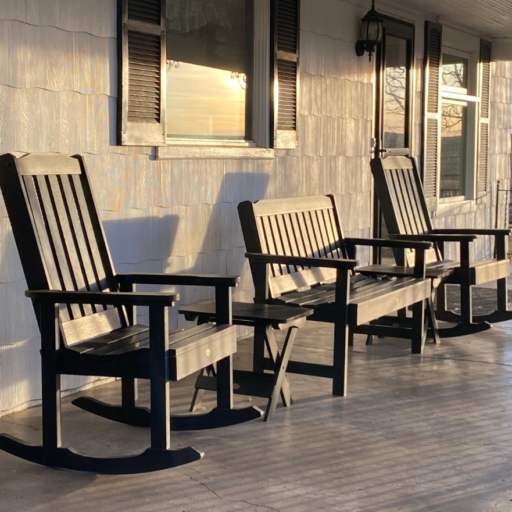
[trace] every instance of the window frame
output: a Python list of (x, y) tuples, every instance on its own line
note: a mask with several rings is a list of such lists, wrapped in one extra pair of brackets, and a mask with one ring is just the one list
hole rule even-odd
[[(286, 76), (280, 77), (276, 64), (280, 57), (275, 50), (277, 37), (284, 37), (291, 19), (296, 22), (296, 53), (293, 57), (297, 65), (297, 74), (293, 83), (295, 108), (298, 104), (299, 72), (300, 0), (249, 0), (253, 7), (248, 17), (253, 27), (253, 50), (249, 58), (253, 80), (250, 84), (246, 106), (250, 113), (246, 118), (246, 139), (200, 139), (173, 137), (167, 138), (165, 94), (166, 90), (165, 0), (118, 0), (118, 57), (119, 81), (118, 104), (118, 145), (124, 146), (156, 147), (156, 158), (208, 158), (272, 158), (274, 149), (298, 147), (297, 124), (287, 133), (292, 135), (293, 142), (280, 139), (275, 121), (279, 107), (279, 85), (283, 79), (290, 89), (290, 83)], [(151, 126), (143, 119), (136, 119), (136, 125), (128, 118), (131, 102), (144, 103), (144, 99), (130, 97), (130, 81), (137, 72), (137, 66), (131, 67), (131, 48), (136, 46), (134, 36), (149, 33), (161, 39), (160, 68), (155, 62), (151, 71), (160, 77), (160, 86), (153, 89), (159, 91), (157, 100), (160, 107), (160, 115), (151, 120)], [(145, 53), (139, 49), (138, 58), (146, 66)], [(160, 23), (155, 19), (157, 12), (161, 12)]]
[[(423, 82), (422, 177), (427, 205), (430, 212), (435, 212), (440, 204), (473, 200), (489, 192), (488, 173), (489, 135), (491, 43), (476, 36), (429, 21), (425, 21), (425, 49)], [(464, 195), (441, 198), (440, 188), (441, 170), (441, 119), (443, 99), (466, 101), (470, 109), (467, 133), (465, 176), (465, 184)], [(455, 54), (456, 50), (470, 54), (468, 84), (466, 94), (454, 92), (454, 88), (441, 86), (442, 76), (442, 53)]]
[[(467, 88), (460, 88), (444, 85), (440, 82), (440, 98), (441, 120), (443, 104), (462, 104), (467, 107), (466, 121), (464, 128), (464, 179), (463, 194), (455, 196), (441, 196), (442, 169), (442, 133), (439, 140), (440, 154), (439, 183), (439, 200), (440, 204), (473, 199), (476, 195), (476, 176), (478, 128), (478, 106), (481, 98), (477, 96), (479, 79), (478, 72), (478, 59), (474, 52), (466, 51), (452, 46), (442, 45), (441, 55), (447, 54), (464, 58), (468, 60), (467, 79)], [(443, 62), (441, 57), (440, 76), (442, 80), (442, 68)]]

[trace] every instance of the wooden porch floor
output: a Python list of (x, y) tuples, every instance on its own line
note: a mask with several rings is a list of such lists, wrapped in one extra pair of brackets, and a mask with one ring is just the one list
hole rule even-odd
[[(295, 403), (290, 409), (279, 408), (270, 424), (258, 421), (224, 429), (172, 434), (173, 447), (191, 444), (207, 453), (202, 460), (187, 466), (151, 474), (128, 476), (100, 476), (64, 472), (37, 466), (0, 452), (0, 511), (11, 512), (112, 512), (278, 511), (283, 512), (340, 511), (355, 512), (511, 512), (512, 504), (512, 321), (477, 335), (446, 340), (439, 346), (428, 343), (422, 356), (411, 356), (409, 343), (391, 339), (378, 339), (373, 347), (365, 347), (363, 337), (356, 337), (355, 347), (350, 351), (349, 394), (346, 398), (331, 397), (328, 380), (291, 375), (290, 380)], [(149, 430), (117, 425), (74, 408), (67, 397), (63, 405), (63, 437), (65, 444), (90, 454), (102, 455), (140, 451), (149, 444)], [(332, 354), (332, 326), (310, 322), (299, 334), (293, 356), (313, 361), (328, 360)], [(40, 407), (1, 418), (0, 430), (38, 444), (40, 437)], [(173, 411), (185, 411), (192, 393), (190, 378), (172, 387)], [(90, 394), (114, 402), (119, 398), (119, 386), (116, 382), (96, 389)], [(239, 341), (238, 367), (249, 364), (250, 340)], [(142, 388), (141, 399), (147, 399), (147, 388)], [(247, 403), (247, 398), (237, 396), (237, 403)]]

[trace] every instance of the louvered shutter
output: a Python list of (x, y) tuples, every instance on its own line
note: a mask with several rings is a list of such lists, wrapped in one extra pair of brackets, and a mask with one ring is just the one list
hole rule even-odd
[(439, 191), (440, 171), (441, 117), (440, 82), (440, 72), (442, 53), (442, 25), (426, 21), (425, 28), (424, 86), (424, 100), (423, 104), (424, 112), (423, 141), (423, 160), (422, 173), (424, 190), (428, 209), (432, 211), (437, 209)]
[(119, 40), (119, 58), (120, 88), (118, 96), (118, 142), (122, 145), (151, 146), (162, 146), (166, 144), (166, 114), (165, 103), (166, 71), (165, 8), (165, 0), (119, 0), (120, 15), (118, 36)]
[(300, 5), (299, 0), (273, 0), (274, 54), (273, 64), (274, 76), (273, 118), (274, 122), (274, 148), (293, 148), (298, 146), (297, 129), (297, 115), (299, 80), (299, 25)]
[(480, 57), (480, 96), (479, 141), (477, 184), (477, 195), (482, 195), (488, 191), (488, 167), (489, 133), (490, 95), (491, 53), (492, 47), (490, 41), (481, 40)]

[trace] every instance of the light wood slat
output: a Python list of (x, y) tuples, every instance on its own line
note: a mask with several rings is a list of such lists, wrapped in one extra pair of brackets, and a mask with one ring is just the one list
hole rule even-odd
[(285, 304), (306, 307), (312, 307), (321, 304), (334, 302), (335, 298), (335, 291), (331, 288), (324, 288), (322, 285), (313, 289), (306, 291), (293, 294), (288, 294), (282, 299)]
[[(286, 214), (281, 216), (282, 221), (284, 230), (285, 230), (289, 248), (291, 255), (296, 256), (300, 256), (300, 253), (295, 236), (294, 230), (293, 219), (293, 214)], [(290, 267), (291, 272), (295, 272), (302, 269), (295, 266)]]
[[(276, 216), (267, 217), (270, 227), (270, 232), (273, 239), (274, 248), (276, 252), (273, 254), (287, 254), (283, 246), (283, 243), (278, 223)], [(289, 274), (289, 270), (287, 265), (279, 265), (280, 275), (285, 275)]]
[(87, 245), (91, 259), (94, 263), (93, 269), (94, 268), (98, 285), (100, 291), (117, 291), (116, 288), (109, 286), (108, 277), (104, 268), (92, 224), (89, 211), (86, 200), (84, 196), (82, 187), (79, 176), (73, 176), (72, 179), (73, 191), (76, 198), (77, 208), (81, 219), (81, 223), (86, 234), (84, 239)]
[[(261, 245), (266, 245), (267, 253), (270, 254), (277, 254), (273, 238), (271, 231), (271, 225), (269, 220), (267, 217), (259, 218), (261, 233), (263, 234), (262, 241), (265, 242)], [(278, 276), (282, 275), (281, 270), (281, 265), (273, 264), (269, 266), (273, 276)]]
[(325, 238), (322, 232), (322, 226), (320, 225), (317, 213), (321, 212), (321, 210), (317, 210), (309, 213), (310, 219), (311, 224), (313, 228), (313, 235), (315, 243), (318, 248), (318, 253), (320, 257), (327, 257), (328, 251), (326, 247)]
[(404, 201), (407, 205), (407, 210), (410, 216), (411, 228), (415, 234), (424, 233), (424, 224), (421, 213), (415, 200), (413, 191), (411, 189), (411, 178), (409, 169), (401, 169), (396, 171), (399, 177), (402, 194), (404, 198)]
[(336, 272), (334, 269), (320, 268), (311, 268), (302, 270), (286, 275), (270, 278), (269, 283), (270, 290), (273, 297), (276, 297), (284, 293), (301, 289), (302, 288), (311, 286), (315, 284), (331, 281), (336, 278)]
[[(49, 283), (48, 284), (50, 289), (62, 289), (63, 285), (55, 264), (53, 251), (50, 242), (42, 213), (38, 194), (35, 185), (33, 176), (26, 176), (24, 179), (25, 190), (31, 207), (32, 214), (43, 259), (43, 263)], [(60, 317), (62, 321), (67, 321), (71, 318), (68, 305), (59, 305)]]
[(476, 285), (482, 284), (499, 279), (506, 278), (510, 275), (510, 265), (508, 260), (504, 260), (496, 261), (490, 260), (488, 261), (478, 262), (472, 265), (472, 273), (474, 276), (472, 279), (472, 283)]
[(364, 301), (375, 296), (379, 296), (385, 294), (389, 291), (403, 287), (403, 285), (408, 283), (411, 284), (419, 280), (412, 276), (408, 277), (398, 278), (394, 280), (379, 280), (375, 279), (372, 283), (371, 280), (364, 286), (357, 289), (358, 290), (351, 291), (350, 300), (352, 302)]
[[(282, 247), (284, 251), (284, 254), (289, 255), (294, 255), (291, 246), (288, 234), (285, 223), (285, 217), (288, 217), (288, 215), (280, 215), (276, 217), (277, 225), (281, 239)], [(288, 274), (297, 270), (291, 265), (286, 267)]]
[(122, 326), (117, 308), (114, 308), (85, 316), (62, 323), (62, 330), (65, 344), (69, 346), (87, 339), (107, 333)]
[(382, 294), (376, 293), (369, 298), (365, 298), (363, 302), (358, 303), (355, 301), (349, 305), (349, 309), (352, 308), (358, 313), (351, 315), (351, 325), (361, 325), (396, 311), (407, 307), (416, 301), (429, 298), (431, 294), (431, 283), (430, 279), (415, 279), (414, 282), (407, 282), (401, 283), (392, 289), (382, 289)]
[(418, 233), (426, 233), (428, 229), (424, 213), (421, 209), (418, 199), (417, 187), (414, 179), (413, 170), (411, 169), (401, 169), (404, 176), (404, 180), (407, 187), (409, 200), (410, 200), (412, 210), (416, 219), (416, 228)]
[(302, 235), (309, 249), (309, 256), (315, 257), (319, 257), (319, 251), (315, 239), (309, 211), (302, 212), (304, 222), (303, 227)]
[[(60, 185), (60, 177), (51, 174), (48, 178), (49, 191), (51, 194), (55, 211), (55, 215), (59, 228), (67, 258), (68, 266), (75, 289), (81, 291), (87, 291), (89, 290), (84, 279), (84, 273), (76, 243), (72, 231), (73, 230), (68, 213), (68, 209), (65, 204)], [(91, 305), (83, 304), (80, 308), (86, 316), (96, 312)]]
[(18, 159), (17, 164), (20, 174), (26, 176), (30, 175), (34, 176), (37, 175), (76, 174), (80, 174), (81, 170), (77, 160), (68, 156), (57, 154), (30, 154)]
[(411, 206), (410, 197), (407, 196), (407, 189), (405, 188), (404, 179), (400, 169), (394, 169), (391, 173), (395, 190), (396, 197), (400, 206), (400, 213), (404, 226), (408, 233), (417, 234), (416, 224)]
[(347, 259), (348, 255), (343, 244), (343, 236), (342, 232), (338, 229), (338, 225), (336, 221), (334, 208), (327, 210), (329, 218), (331, 228), (334, 238), (337, 249), (338, 258), (343, 258)]
[[(53, 261), (59, 275), (63, 290), (70, 291), (76, 290), (76, 285), (73, 281), (69, 262), (61, 236), (57, 227), (58, 225), (56, 217), (56, 213), (53, 208), (45, 176), (36, 176), (35, 180), (36, 186), (39, 192), (40, 204), (43, 215), (45, 218), (45, 224), (48, 230), (51, 243), (54, 253)], [(80, 318), (83, 314), (83, 309), (78, 305), (72, 304), (68, 306), (72, 318)]]
[[(70, 181), (69, 177), (62, 176), (61, 181), (62, 187), (64, 194), (74, 232), (74, 240), (77, 245), (79, 254), (83, 265), (83, 269), (87, 287), (91, 291), (95, 292), (100, 291), (98, 284), (98, 279), (91, 253), (86, 243), (86, 233), (77, 209), (77, 205)], [(99, 308), (102, 306), (95, 306)]]
[(307, 196), (309, 197), (304, 197), (281, 199), (272, 199), (261, 201), (254, 203), (254, 209), (255, 215), (259, 217), (267, 215), (276, 215), (290, 213), (297, 213), (332, 207), (332, 203), (329, 197), (325, 196)]
[(323, 221), (325, 226), (327, 237), (329, 244), (330, 254), (332, 258), (340, 258), (339, 249), (337, 246), (337, 238), (335, 235), (328, 210), (322, 210)]
[(305, 245), (304, 241), (301, 235), (301, 228), (299, 216), (299, 213), (294, 212), (290, 213), (290, 217), (293, 231), (294, 233), (294, 237), (296, 241), (297, 248), (300, 256), (307, 257), (307, 249)]
[(108, 345), (116, 343), (117, 341), (129, 338), (141, 332), (146, 332), (150, 329), (144, 325), (137, 324), (133, 326), (124, 327), (89, 340), (84, 341), (71, 347), (73, 351), (79, 354), (86, 354)]
[(407, 213), (407, 210), (401, 199), (401, 196), (399, 192), (398, 179), (396, 169), (394, 170), (390, 170), (386, 175), (386, 182), (387, 180), (392, 203), (397, 205), (397, 221), (399, 228), (400, 233), (410, 233), (411, 229)]

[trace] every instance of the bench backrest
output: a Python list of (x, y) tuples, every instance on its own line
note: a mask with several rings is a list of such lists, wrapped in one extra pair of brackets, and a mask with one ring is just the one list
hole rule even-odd
[[(374, 177), (375, 187), (380, 203), (387, 229), (390, 234), (431, 234), (433, 229), (421, 181), (413, 158), (402, 156), (392, 156), (385, 158), (376, 158), (371, 161), (371, 169)], [(436, 247), (427, 252), (426, 261), (430, 262), (442, 259)], [(411, 265), (414, 258), (408, 257), (408, 261)]]
[[(8, 154), (0, 157), (0, 184), (28, 287), (32, 290), (42, 289), (76, 291), (118, 291), (115, 276), (103, 230), (97, 211), (83, 158), (60, 155), (28, 155), (21, 158)], [(125, 311), (121, 308), (75, 304), (70, 306), (60, 305), (61, 330), (64, 343), (70, 345), (127, 325)]]
[[(246, 201), (239, 204), (238, 209), (246, 246), (248, 252), (295, 256), (338, 258), (347, 258), (334, 197), (330, 196), (311, 196), (305, 197), (257, 201), (253, 203)], [(269, 278), (269, 289), (271, 297), (276, 297), (284, 293), (305, 289), (320, 283), (331, 282), (336, 278), (334, 269), (309, 268), (272, 264)]]

